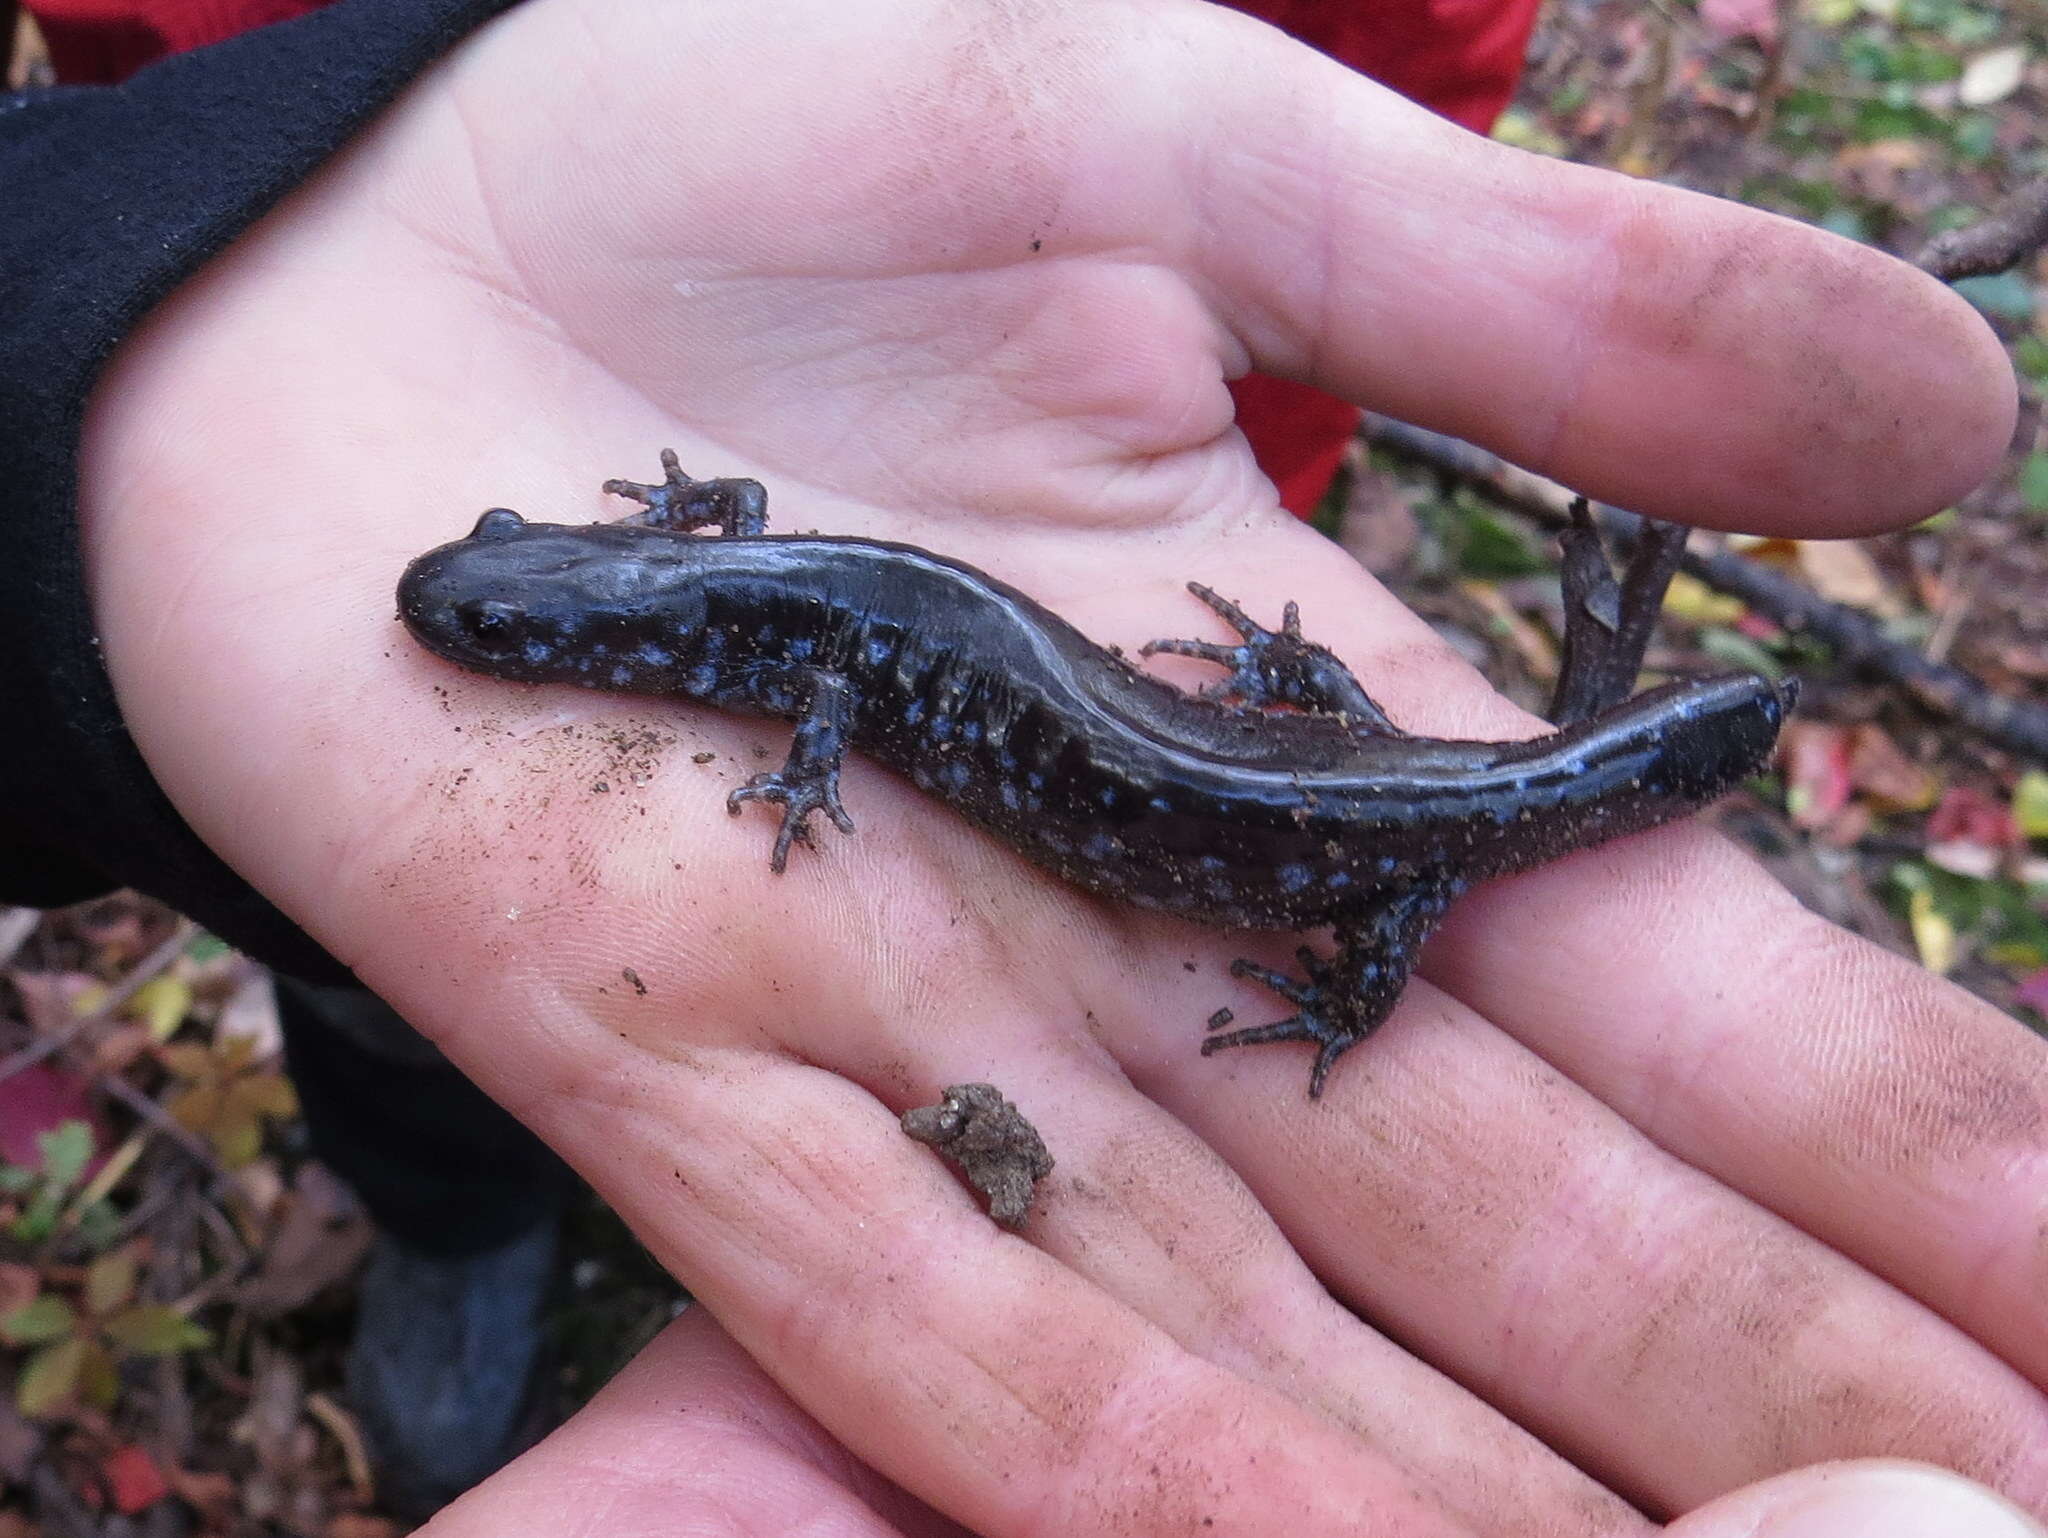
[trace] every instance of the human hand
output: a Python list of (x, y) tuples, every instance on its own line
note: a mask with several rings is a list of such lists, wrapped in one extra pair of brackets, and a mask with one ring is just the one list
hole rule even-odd
[[(100, 387), (85, 457), (87, 539), (107, 656), (138, 743), (197, 830), (587, 1175), (772, 1377), (873, 1468), (976, 1530), (1621, 1530), (1797, 1464), (1876, 1451), (1935, 1459), (2045, 1506), (2037, 1169), (2045, 1144), (2040, 1044), (1984, 1007), (1806, 916), (1739, 854), (1695, 828), (1609, 846), (1467, 899), (1392, 1022), (1307, 1106), (1301, 1051), (1196, 1055), (1202, 1019), (1271, 1003), (1223, 972), (1242, 940), (1084, 902), (877, 770), (850, 766), (843, 793), (862, 829), (767, 873), (772, 817), (725, 818), (722, 799), (787, 733), (659, 702), (515, 687), (458, 673), (418, 652), (390, 618), (397, 571), (495, 502), (559, 522), (614, 516), (594, 487), (672, 442), (695, 473), (762, 478), (776, 526), (910, 539), (991, 569), (1111, 643), (1189, 632), (1193, 576), (1272, 616), (1290, 596), (1404, 726), (1449, 736), (1533, 730), (1365, 576), (1276, 509), (1230, 424), (1224, 376), (1253, 363), (1455, 433), (1647, 514), (1794, 532), (1857, 532), (1925, 514), (1978, 478), (2010, 430), (2010, 378), (1983, 327), (1940, 288), (1865, 250), (1734, 207), (1520, 155), (1452, 130), (1250, 22), (1201, 6), (946, 7), (933, 0), (678, 9), (533, 0), (460, 49), (347, 155), (167, 304)], [(1031, 1114), (1060, 1160), (1025, 1244), (997, 1233), (894, 1113), (966, 1079), (995, 1081)], [(614, 1424), (622, 1457), (662, 1437), (659, 1395)], [(616, 1477), (681, 1490), (686, 1470), (637, 1464)]]

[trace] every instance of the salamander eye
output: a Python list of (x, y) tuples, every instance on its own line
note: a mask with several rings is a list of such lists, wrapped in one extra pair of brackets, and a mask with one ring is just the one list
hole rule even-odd
[(486, 648), (496, 648), (508, 645), (513, 641), (520, 612), (516, 606), (498, 600), (479, 599), (462, 602), (455, 606), (456, 617), (464, 632), (471, 640)]
[(525, 519), (514, 510), (500, 507), (490, 509), (483, 513), (473, 528), (469, 539), (497, 542), (513, 538), (526, 527)]

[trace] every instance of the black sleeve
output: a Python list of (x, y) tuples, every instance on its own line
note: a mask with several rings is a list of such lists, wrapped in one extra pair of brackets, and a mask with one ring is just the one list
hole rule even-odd
[(342, 0), (326, 9), (157, 63), (118, 87), (65, 88), (0, 97), (0, 901), (54, 907), (127, 884), (156, 895), (264, 961), (313, 981), (346, 981), (347, 970), (261, 898), (189, 829), (155, 782), (123, 725), (85, 596), (76, 524), (77, 462), (86, 398), (109, 354), (158, 301), (305, 178), (431, 62), (512, 0)]

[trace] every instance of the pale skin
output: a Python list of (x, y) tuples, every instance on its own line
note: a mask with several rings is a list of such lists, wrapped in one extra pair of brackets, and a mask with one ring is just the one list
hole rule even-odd
[[(392, 619), (397, 572), (494, 503), (569, 523), (618, 515), (597, 483), (650, 476), (664, 444), (695, 474), (758, 476), (775, 526), (909, 539), (987, 567), (1110, 643), (1212, 632), (1181, 583), (1207, 580), (1271, 623), (1289, 597), (1405, 727), (1448, 736), (1534, 731), (1361, 570), (1279, 510), (1232, 425), (1224, 377), (1256, 365), (1471, 438), (1599, 496), (1671, 519), (1801, 535), (1857, 534), (1925, 517), (1988, 473), (2011, 430), (2012, 384), (1997, 344), (1942, 288), (1875, 254), (1741, 208), (1523, 155), (1455, 131), (1254, 23), (1194, 4), (801, 0), (745, 7), (532, 0), (464, 44), (329, 169), (168, 302), (122, 352), (96, 393), (83, 464), (85, 537), (107, 658), (138, 744), (197, 831), (585, 1173), (703, 1303), (561, 1434), (438, 1519), (435, 1534), (774, 1532), (1553, 1534), (2016, 1531), (1988, 1495), (1893, 1466), (1813, 1467), (1873, 1455), (1929, 1461), (2048, 1511), (2047, 1052), (1996, 1011), (1800, 911), (1742, 852), (1690, 826), (1576, 856), (1463, 901), (1390, 1024), (1306, 1102), (1304, 1048), (1197, 1055), (1201, 1023), (1220, 1003), (1256, 1020), (1273, 1001), (1224, 971), (1233, 954), (1285, 958), (1294, 940), (1206, 932), (1079, 899), (874, 767), (853, 762), (842, 789), (858, 826), (768, 872), (773, 812), (724, 815), (725, 792), (784, 751), (787, 729), (649, 701), (493, 682), (426, 657)], [(999, 1231), (896, 1114), (960, 1080), (993, 1080), (1026, 1109), (1060, 1160), (1024, 1240)]]

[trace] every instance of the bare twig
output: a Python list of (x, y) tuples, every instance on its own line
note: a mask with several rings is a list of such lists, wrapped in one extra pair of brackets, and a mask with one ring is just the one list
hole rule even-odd
[[(2048, 767), (2048, 710), (1999, 695), (1967, 672), (1931, 661), (1911, 646), (1892, 640), (1869, 615), (1822, 598), (1776, 569), (1731, 553), (1686, 550), (1679, 568), (1712, 588), (1736, 597), (1784, 627), (1825, 642), (1842, 662), (1900, 685), (1930, 711), (1968, 726), (1988, 742)], [(1375, 418), (1368, 429), (1373, 444), (1460, 482), (1491, 503), (1559, 532), (1569, 526), (1569, 492), (1471, 445), (1401, 423)]]
[(2048, 244), (2048, 176), (2024, 184), (2008, 196), (1984, 218), (1964, 228), (1943, 233), (1930, 240), (1914, 258), (1915, 266), (1948, 283), (1966, 277), (1994, 274), (2010, 268)]

